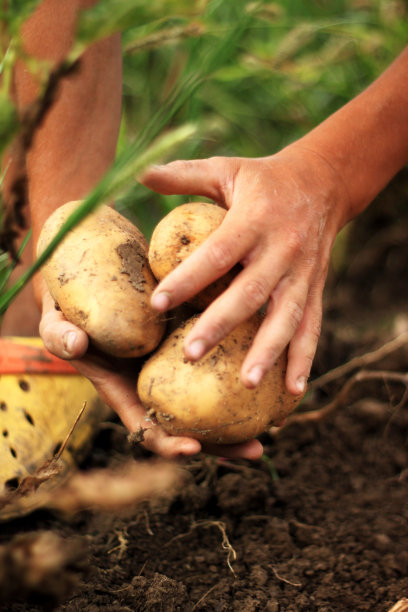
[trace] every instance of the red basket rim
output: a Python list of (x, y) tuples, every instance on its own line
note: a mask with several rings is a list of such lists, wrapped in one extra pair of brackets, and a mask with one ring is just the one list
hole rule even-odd
[(5, 374), (74, 374), (78, 375), (78, 372), (69, 361), (66, 361), (50, 353), (45, 347), (37, 346), (16, 342), (10, 339), (4, 338), (0, 338), (0, 375)]

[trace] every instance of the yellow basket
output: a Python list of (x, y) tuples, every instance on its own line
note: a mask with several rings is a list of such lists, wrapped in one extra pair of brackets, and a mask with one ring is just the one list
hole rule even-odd
[(58, 452), (73, 426), (85, 402), (86, 407), (70, 438), (60, 460), (61, 470), (57, 477), (50, 478), (41, 487), (51, 487), (59, 484), (85, 455), (100, 421), (108, 416), (109, 410), (99, 397), (93, 385), (68, 363), (50, 354), (44, 347), (40, 338), (0, 338), (0, 356), (0, 499), (0, 521), (32, 511), (39, 503), (35, 494), (19, 498), (13, 494), (14, 500), (4, 506), (4, 502), (26, 477), (32, 475)]

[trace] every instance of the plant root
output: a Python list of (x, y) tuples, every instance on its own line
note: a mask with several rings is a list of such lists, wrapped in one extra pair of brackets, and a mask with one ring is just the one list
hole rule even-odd
[[(316, 422), (323, 419), (345, 403), (351, 391), (356, 384), (366, 381), (375, 380), (379, 380), (385, 383), (398, 383), (403, 385), (405, 389), (401, 398), (394, 410), (395, 412), (401, 408), (408, 400), (408, 373), (385, 371), (365, 371), (363, 370), (353, 375), (345, 384), (333, 400), (326, 405), (319, 409), (307, 411), (290, 415), (286, 421), (285, 426), (294, 423)], [(270, 433), (275, 436), (283, 427), (279, 429), (273, 429)]]
[(176, 536), (166, 543), (166, 547), (178, 540), (188, 536), (196, 529), (201, 528), (199, 527), (207, 528), (215, 526), (219, 529), (222, 535), (222, 548), (227, 551), (227, 564), (234, 577), (236, 577), (236, 573), (231, 563), (237, 560), (237, 555), (235, 550), (230, 543), (226, 530), (226, 526), (223, 521), (205, 520), (198, 520), (200, 521), (193, 522), (188, 532)]
[(408, 344), (408, 331), (405, 331), (394, 338), (377, 349), (359, 356), (355, 357), (349, 361), (331, 370), (312, 381), (309, 385), (309, 389), (313, 391), (348, 374), (357, 369), (361, 369), (378, 361), (393, 352)]

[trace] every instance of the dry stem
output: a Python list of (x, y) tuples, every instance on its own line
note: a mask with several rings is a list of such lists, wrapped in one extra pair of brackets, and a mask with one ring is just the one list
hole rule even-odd
[(397, 336), (377, 349), (359, 356), (355, 357), (349, 361), (327, 372), (310, 383), (309, 388), (310, 390), (314, 390), (320, 388), (328, 383), (333, 381), (348, 374), (354, 370), (363, 368), (371, 364), (376, 362), (405, 345), (408, 344), (408, 331), (405, 331)]
[(405, 385), (405, 390), (401, 399), (395, 409), (398, 410), (408, 400), (408, 373), (404, 373), (388, 371), (365, 371), (363, 370), (353, 375), (345, 384), (332, 401), (322, 408), (301, 413), (297, 413), (293, 414), (287, 418), (286, 424), (297, 422), (302, 422), (319, 421), (335, 410), (346, 401), (353, 387), (358, 383), (370, 380), (381, 380), (384, 382), (395, 382)]

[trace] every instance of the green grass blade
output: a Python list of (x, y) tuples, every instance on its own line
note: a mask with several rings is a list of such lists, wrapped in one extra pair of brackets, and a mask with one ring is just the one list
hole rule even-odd
[(26, 235), (18, 251), (16, 260), (8, 264), (8, 257), (6, 253), (4, 253), (6, 260), (4, 267), (4, 272), (2, 269), (2, 274), (0, 280), (0, 294), (2, 293), (5, 287), (9, 280), (12, 273), (16, 267), (20, 258), (30, 239), (32, 234), (32, 230), (29, 230)]

